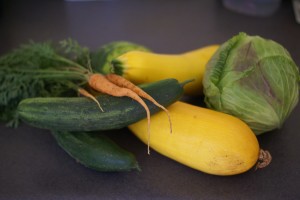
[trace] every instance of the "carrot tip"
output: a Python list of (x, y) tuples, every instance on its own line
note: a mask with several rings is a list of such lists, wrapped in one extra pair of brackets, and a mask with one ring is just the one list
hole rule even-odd
[(171, 135), (173, 131), (172, 125), (172, 122), (169, 111), (163, 106), (154, 100), (153, 102), (156, 106), (160, 108), (164, 111), (165, 111), (165, 112), (167, 115), (169, 121), (170, 127), (170, 131)]
[(104, 111), (100, 104), (98, 100), (94, 100), (97, 104), (99, 108), (103, 113)]
[(81, 88), (79, 88), (78, 91), (80, 94), (88, 98), (89, 98), (95, 102), (98, 106), (101, 111), (104, 112), (104, 111), (101, 106), (98, 100), (92, 95), (87, 91), (85, 89)]

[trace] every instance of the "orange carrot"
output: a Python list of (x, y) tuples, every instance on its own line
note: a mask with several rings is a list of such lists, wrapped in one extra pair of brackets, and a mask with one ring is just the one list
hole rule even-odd
[(107, 74), (106, 77), (107, 79), (118, 86), (125, 88), (127, 88), (131, 90), (135, 93), (144, 98), (147, 99), (160, 108), (165, 111), (168, 117), (170, 125), (170, 131), (172, 134), (172, 125), (169, 112), (165, 107), (160, 104), (148, 94), (140, 88), (128, 80), (123, 77), (116, 74)]
[(96, 102), (99, 108), (102, 112), (104, 112), (98, 100), (92, 95), (87, 91), (86, 90), (82, 88), (78, 88), (78, 92), (82, 95), (91, 99), (95, 102)]
[(127, 88), (117, 86), (117, 85), (109, 81), (104, 75), (100, 74), (91, 74), (88, 80), (89, 86), (96, 90), (96, 91), (104, 93), (112, 96), (121, 97), (125, 96), (129, 97), (133, 99), (143, 106), (146, 111), (147, 115), (148, 123), (148, 154), (150, 154), (150, 142), (149, 144), (150, 138), (150, 111), (148, 107), (144, 101), (140, 98), (140, 96), (131, 90)]

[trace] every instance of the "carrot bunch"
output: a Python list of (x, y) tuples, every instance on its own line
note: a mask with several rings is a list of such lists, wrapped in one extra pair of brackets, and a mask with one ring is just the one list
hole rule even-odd
[[(160, 108), (165, 111), (168, 117), (170, 125), (170, 131), (172, 134), (172, 125), (169, 112), (165, 107), (160, 104), (153, 98), (139, 87), (135, 85), (126, 79), (121, 76), (114, 74), (109, 74), (105, 75), (97, 73), (92, 73), (87, 76), (88, 78), (87, 82), (90, 87), (95, 90), (102, 93), (117, 97), (127, 97), (131, 98), (139, 103), (145, 110), (147, 115), (147, 119), (148, 123), (147, 122), (148, 145), (148, 154), (150, 154), (150, 111), (147, 105), (142, 98), (144, 98), (150, 101), (154, 104)], [(79, 88), (78, 91), (80, 94), (96, 102), (101, 111), (104, 112), (98, 100), (91, 94), (83, 88)]]

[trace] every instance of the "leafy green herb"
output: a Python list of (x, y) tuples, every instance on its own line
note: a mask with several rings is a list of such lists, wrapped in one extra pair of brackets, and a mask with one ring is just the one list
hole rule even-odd
[(0, 57), (0, 121), (7, 121), (9, 126), (18, 126), (18, 116), (16, 116), (16, 109), (19, 102), (24, 98), (37, 97), (37, 96), (44, 97), (61, 96), (70, 91), (71, 88), (75, 85), (80, 85), (86, 83), (86, 75), (91, 71), (89, 53), (88, 48), (82, 47), (75, 41), (71, 39), (60, 41), (57, 46), (50, 42), (38, 43), (31, 41), (27, 44), (22, 45), (18, 48), (7, 54)]

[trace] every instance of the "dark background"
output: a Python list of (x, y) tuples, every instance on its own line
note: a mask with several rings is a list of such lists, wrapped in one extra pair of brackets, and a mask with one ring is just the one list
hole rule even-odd
[[(23, 124), (17, 129), (7, 128), (4, 123), (0, 123), (0, 199), (6, 200), (15, 199), (74, 199), (206, 199), (210, 200), (221, 199), (300, 199), (300, 126), (299, 121), (300, 109), (298, 105), (282, 128), (265, 134), (258, 137), (261, 147), (270, 151), (273, 157), (271, 165), (264, 169), (256, 171), (252, 169), (244, 174), (227, 177), (208, 175), (184, 166), (152, 151), (150, 156), (147, 155), (146, 147), (126, 129), (106, 132), (122, 146), (135, 154), (142, 169), (142, 172), (110, 173), (102, 173), (88, 169), (77, 163), (60, 148), (48, 131), (35, 128)], [(117, 40), (126, 40), (144, 45), (159, 53), (179, 53), (211, 44), (220, 44), (239, 32), (243, 31), (251, 35), (257, 35), (277, 41), (289, 50), (297, 65), (300, 66), (300, 24), (296, 23), (291, 1), (283, 1), (279, 10), (270, 17), (255, 17), (238, 14), (225, 9), (220, 1), (214, 0), (197, 1), (189, 0), (168, 0), (160, 1), (156, 0), (146, 1), (113, 0), (109, 1), (66, 2), (62, 1), (0, 1), (0, 55), (6, 53), (22, 44), (32, 40), (39, 42), (48, 40), (57, 41), (71, 37), (93, 50), (106, 43)], [(202, 98), (190, 100), (201, 104)]]

